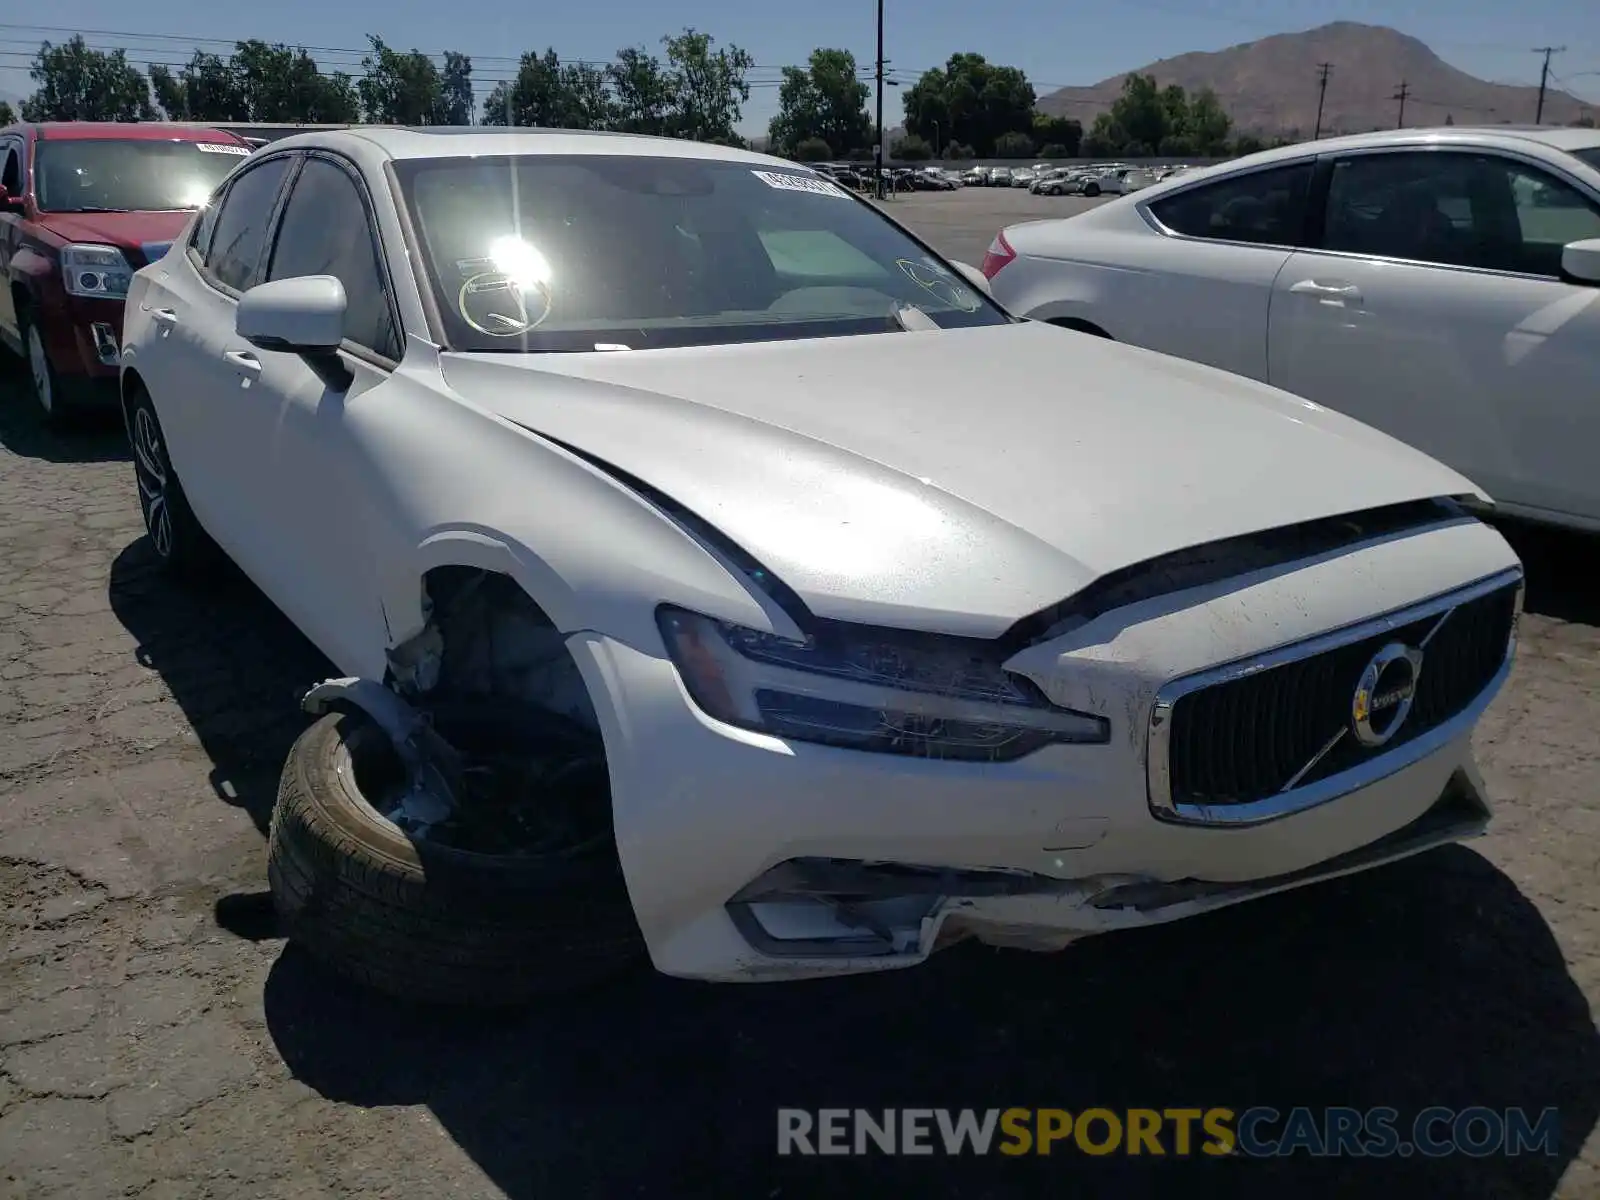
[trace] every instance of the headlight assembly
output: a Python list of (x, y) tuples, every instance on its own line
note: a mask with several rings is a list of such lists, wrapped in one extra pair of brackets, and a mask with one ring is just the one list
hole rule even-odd
[(718, 721), (787, 739), (883, 753), (959, 761), (1010, 762), (1051, 743), (1103, 743), (1110, 737), (1107, 719), (1053, 706), (1030, 680), (1008, 673), (990, 644), (971, 639), (837, 625), (798, 642), (664, 605), (656, 615), (668, 649), (695, 704)]
[(64, 287), (68, 293), (77, 296), (99, 298), (124, 298), (131, 284), (132, 268), (120, 250), (107, 245), (74, 243), (61, 248), (60, 255)]

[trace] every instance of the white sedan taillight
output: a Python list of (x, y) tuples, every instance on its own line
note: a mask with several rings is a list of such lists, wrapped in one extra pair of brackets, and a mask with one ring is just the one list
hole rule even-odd
[(1016, 253), (1005, 238), (1004, 230), (997, 234), (985, 253), (981, 266), (981, 271), (985, 277), (992, 280), (998, 272), (1015, 259)]

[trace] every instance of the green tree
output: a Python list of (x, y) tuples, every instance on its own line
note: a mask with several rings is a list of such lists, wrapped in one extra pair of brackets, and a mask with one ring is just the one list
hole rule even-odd
[(1059, 146), (1061, 151), (1055, 155), (1048, 155), (1041, 150), (1041, 157), (1075, 157), (1083, 139), (1084, 133), (1081, 123), (1075, 119), (1035, 112), (1033, 122), (1033, 138), (1036, 143), (1044, 147)]
[(403, 53), (390, 48), (378, 35), (367, 35), (372, 53), (361, 60), (364, 74), (356, 84), (365, 121), (376, 123), (416, 126), (431, 124), (443, 108), (442, 82), (438, 69), (429, 57), (416, 50)]
[(788, 154), (806, 140), (819, 139), (844, 152), (870, 142), (872, 123), (865, 106), (870, 90), (859, 77), (856, 60), (849, 51), (838, 49), (817, 49), (811, 54), (808, 68), (784, 67), (778, 100), (779, 108), (769, 127), (769, 136), (775, 152)]
[(252, 40), (237, 42), (232, 61), (248, 110), (248, 121), (329, 124), (356, 123), (360, 118), (360, 97), (351, 78), (342, 72), (324, 76), (305, 48)]
[(25, 120), (89, 121), (94, 120), (129, 121), (152, 120), (158, 115), (151, 102), (149, 81), (127, 61), (124, 50), (105, 52), (87, 48), (82, 35), (75, 35), (61, 46), (42, 41), (29, 73), (39, 87), (23, 104), (22, 115)]
[(1048, 143), (1040, 148), (1038, 154), (1041, 159), (1054, 159), (1071, 157), (1066, 147), (1060, 143)]
[(1223, 108), (1215, 92), (1209, 88), (1203, 88), (1189, 99), (1187, 121), (1185, 132), (1195, 147), (1195, 153), (1208, 156), (1224, 153), (1232, 125), (1231, 119)]
[(977, 156), (974, 148), (969, 145), (958, 142), (952, 142), (943, 148), (942, 157), (947, 160), (961, 161), (973, 159)]
[(208, 121), (247, 121), (250, 114), (240, 79), (231, 62), (217, 55), (196, 50), (186, 65), (175, 76), (164, 66), (157, 64), (150, 67), (150, 82), (160, 107), (173, 119)]
[(795, 146), (791, 157), (802, 162), (825, 162), (830, 160), (834, 157), (833, 152), (828, 143), (817, 137), (811, 137), (801, 141)]
[(615, 61), (606, 68), (611, 94), (616, 128), (628, 132), (660, 136), (667, 132), (667, 122), (673, 103), (673, 86), (659, 59), (640, 48), (626, 48), (617, 53)]
[(909, 133), (893, 143), (890, 149), (891, 158), (906, 161), (923, 161), (933, 158), (932, 148), (926, 140), (915, 134)]
[(521, 55), (517, 72), (512, 80), (499, 82), (486, 100), (484, 108), (484, 123), (492, 125), (558, 127), (561, 108), (561, 64), (553, 48), (548, 48), (543, 57), (531, 51)]
[(485, 124), (574, 129), (611, 129), (613, 111), (606, 70), (586, 63), (562, 63), (553, 47), (541, 56), (529, 51), (523, 54), (513, 81), (498, 83), (484, 104)]
[(702, 141), (721, 141), (737, 137), (735, 128), (742, 116), (742, 105), (749, 100), (750, 89), (746, 77), (755, 60), (744, 50), (734, 45), (713, 51), (714, 39), (690, 27), (680, 34), (663, 38), (672, 103), (668, 132)]
[(6, 101), (0, 100), (0, 128), (17, 122), (17, 116), (10, 103)]
[(558, 91), (559, 128), (594, 130), (608, 130), (614, 127), (614, 114), (607, 73), (603, 68), (587, 63), (568, 63), (561, 68)]
[(452, 126), (472, 125), (474, 117), (474, 97), (472, 83), (472, 63), (469, 56), (455, 51), (446, 51), (444, 55), (445, 62), (441, 71), (441, 84), (439, 102), (434, 114), (434, 124)]
[(997, 138), (1006, 133), (1032, 130), (1036, 93), (1023, 72), (1016, 68), (990, 64), (981, 54), (963, 53), (952, 55), (944, 68), (925, 72), (904, 96), (906, 130), (922, 137), (970, 143), (983, 157), (993, 152)]
[(995, 141), (993, 153), (995, 158), (1004, 158), (1019, 159), (1032, 157), (1035, 149), (1033, 139), (1026, 133), (1015, 130), (1001, 134)]
[(1264, 141), (1256, 135), (1245, 134), (1238, 137), (1229, 145), (1217, 148), (1217, 156), (1222, 156), (1230, 153), (1237, 156), (1243, 156), (1260, 152), (1266, 148)]

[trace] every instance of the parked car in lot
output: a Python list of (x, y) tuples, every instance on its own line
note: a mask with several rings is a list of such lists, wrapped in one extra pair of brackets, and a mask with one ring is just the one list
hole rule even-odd
[(1375, 425), (1464, 471), (1508, 513), (1582, 528), (1600, 528), (1600, 476), (1593, 463), (1600, 440), (1600, 289), (1600, 134), (1591, 129), (1493, 127), (1380, 132), (1283, 148), (1183, 175), (1070, 220), (1016, 226), (1003, 232), (993, 260), (995, 293), (1014, 311), (1081, 327), (1261, 380)]
[(988, 173), (987, 168), (980, 166), (974, 166), (963, 173), (963, 181), (966, 186), (987, 186), (988, 180)]
[(989, 168), (986, 178), (987, 185), (994, 187), (1011, 187), (1012, 169), (1007, 167), (997, 166)]
[[(1506, 540), (1455, 502), (1473, 486), (1454, 471), (1370, 428), (1249, 380), (1011, 316), (984, 294), (979, 270), (941, 258), (870, 204), (783, 160), (690, 141), (554, 132), (363, 128), (290, 136), (244, 162), (166, 256), (134, 275), (121, 376), (141, 507), (158, 560), (201, 581), (219, 545), (344, 673), (306, 698), (323, 715), (291, 750), (272, 826), (270, 881), (289, 935), (344, 970), (408, 997), (493, 1002), (597, 976), (640, 951), (668, 974), (718, 980), (785, 979), (909, 965), (962, 936), (1049, 950), (1088, 934), (1166, 921), (1380, 863), (1480, 831), (1489, 814), (1471, 766), (1470, 733), (1509, 668), (1522, 571)], [(1070, 372), (1070, 404), (1037, 383)]]
[(0, 311), (0, 341), (26, 359), (33, 397), (46, 418), (60, 424), (83, 407), (115, 404), (123, 300), (132, 271), (161, 256), (192, 213), (250, 147), (229, 133), (185, 125), (72, 123), (21, 123), (0, 129)]

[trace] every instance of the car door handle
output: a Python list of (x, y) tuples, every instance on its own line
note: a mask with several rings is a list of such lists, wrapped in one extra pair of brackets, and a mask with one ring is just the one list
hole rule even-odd
[(173, 309), (158, 309), (151, 312), (151, 320), (160, 325), (169, 327), (177, 325), (178, 317)]
[(230, 351), (224, 353), (223, 358), (240, 373), (252, 376), (259, 375), (261, 368), (260, 360), (253, 353), (246, 351)]
[(1350, 284), (1326, 284), (1313, 280), (1300, 280), (1288, 289), (1291, 294), (1312, 296), (1322, 299), (1331, 299), (1361, 301), (1360, 289)]

